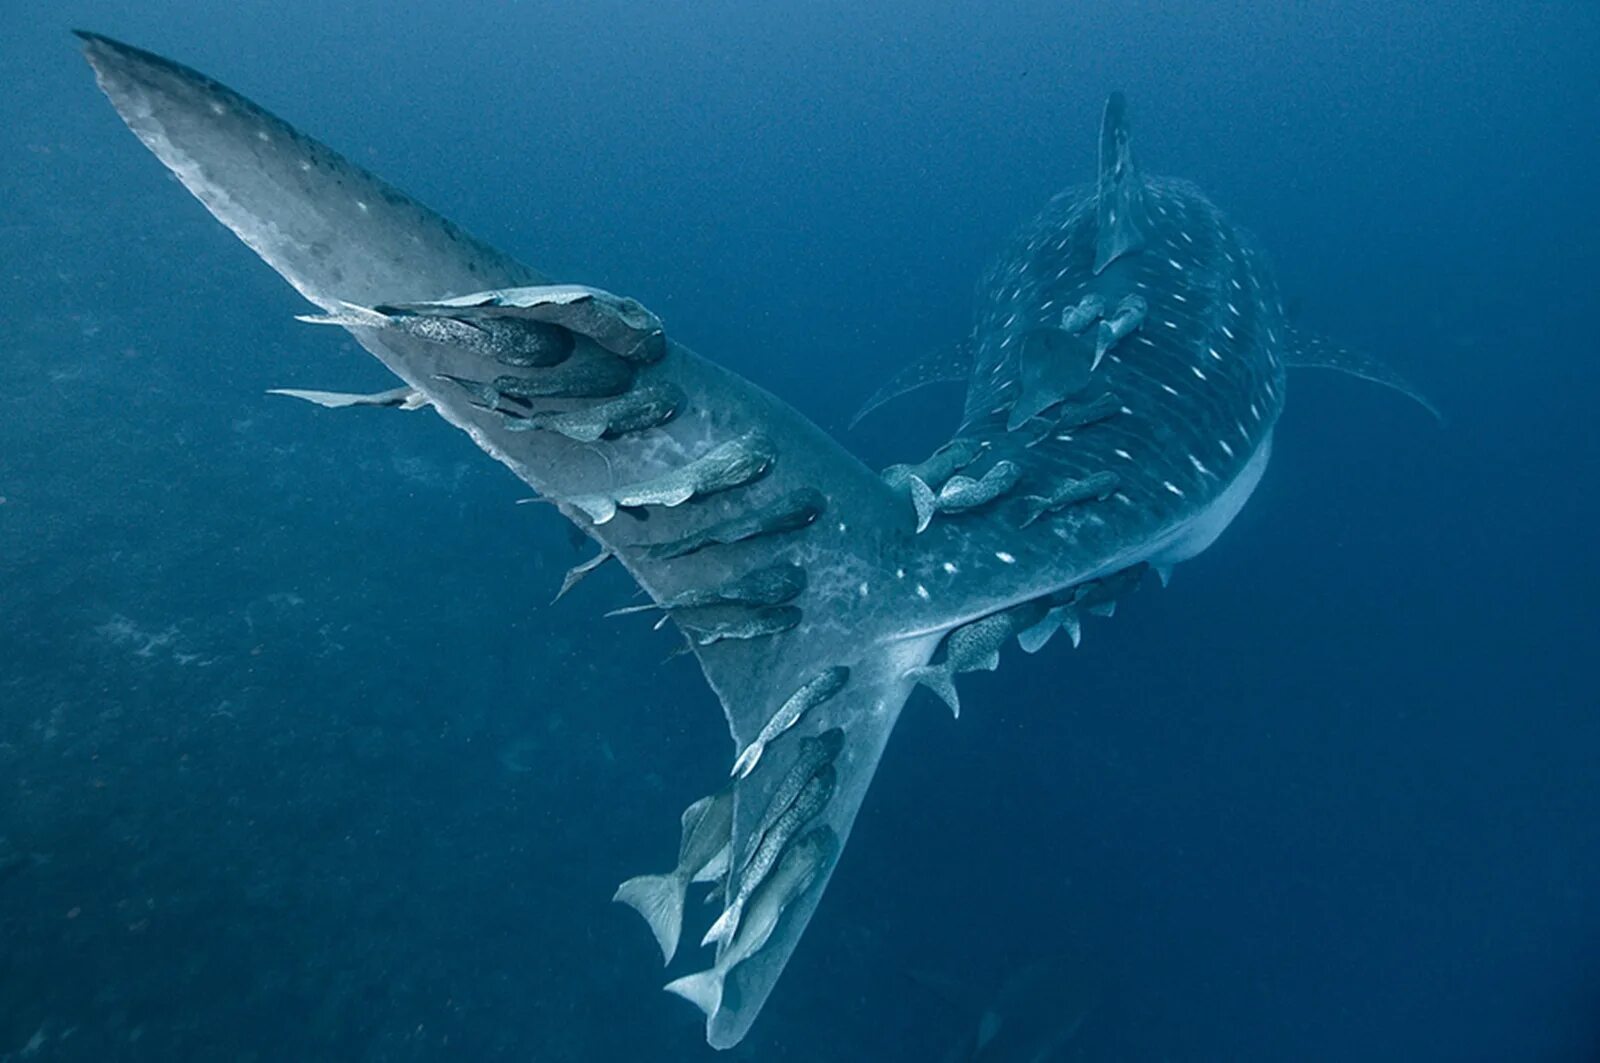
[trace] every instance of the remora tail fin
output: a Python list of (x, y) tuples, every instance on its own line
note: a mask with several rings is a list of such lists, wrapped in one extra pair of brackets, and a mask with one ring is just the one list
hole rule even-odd
[(714, 968), (684, 976), (667, 984), (664, 988), (696, 1005), (710, 1020), (721, 1011), (724, 992), (724, 980), (720, 972)]
[(669, 963), (676, 952), (681, 932), (687, 881), (672, 872), (666, 874), (638, 876), (622, 883), (616, 891), (613, 900), (633, 907), (647, 922), (663, 954), (663, 963)]

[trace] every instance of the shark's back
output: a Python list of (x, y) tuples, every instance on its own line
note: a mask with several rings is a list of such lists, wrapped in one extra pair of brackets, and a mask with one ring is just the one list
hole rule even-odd
[(1229, 449), (1250, 451), (1269, 429), (1282, 397), (1283, 365), (1279, 352), (1285, 336), (1282, 307), (1270, 266), (1247, 233), (1233, 226), (1196, 186), (1179, 178), (1143, 178), (1143, 201), (1149, 213), (1147, 242), (1139, 253), (1114, 260), (1100, 273), (1095, 270), (1097, 192), (1093, 185), (1061, 192), (1018, 235), (984, 280), (975, 329), (975, 357), (965, 404), (966, 424), (988, 422), (1011, 409), (1021, 389), (1019, 359), (1025, 337), (1035, 329), (1059, 327), (1063, 314), (1087, 295), (1099, 293), (1111, 305), (1118, 294), (1139, 294), (1148, 304), (1143, 325), (1109, 353), (1095, 385), (1139, 404), (1163, 428), (1180, 421), (1194, 430), (1197, 444), (1213, 434), (1212, 426), (1256, 401), (1260, 414), (1241, 438), (1234, 426)]
[[(1105, 259), (1104, 181), (1061, 193), (1018, 233), (981, 285), (962, 423), (954, 438), (980, 443), (981, 456), (964, 469), (973, 478), (1007, 462), (1019, 470), (1016, 486), (989, 508), (932, 522), (913, 576), (931, 599), (925, 627), (952, 620), (945, 602), (960, 601), (958, 620), (969, 620), (1146, 562), (1163, 568), (1193, 556), (1212, 543), (1254, 488), (1271, 454), (1272, 433), (1285, 396), (1285, 327), (1280, 299), (1266, 257), (1195, 186), (1182, 180), (1140, 177), (1129, 161), (1121, 180), (1134, 182), (1127, 209), (1137, 212), (1138, 241)], [(1072, 496), (1062, 485), (1110, 484), (1087, 499), (1036, 515), (1039, 501)], [(1110, 326), (1119, 305), (1136, 308), (1126, 333)], [(1122, 109), (1108, 107), (1107, 121), (1126, 121)]]

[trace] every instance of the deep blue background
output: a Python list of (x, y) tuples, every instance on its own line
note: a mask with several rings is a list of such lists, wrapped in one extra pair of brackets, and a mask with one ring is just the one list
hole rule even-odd
[[(386, 387), (383, 371), (346, 341), (290, 320), (302, 304), (149, 158), (97, 93), (65, 30), (79, 23), (199, 66), (548, 272), (639, 296), (681, 337), (841, 431), (855, 402), (895, 366), (967, 328), (974, 278), (1014, 227), (1061, 187), (1090, 177), (1099, 104), (1113, 86), (1129, 92), (1145, 167), (1193, 179), (1270, 250), (1303, 323), (1383, 354), (1424, 383), (1451, 416), (1445, 432), (1390, 393), (1314, 373), (1295, 377), (1268, 478), (1233, 530), (1162, 592), (1145, 589), (1073, 653), (1060, 645), (971, 680), (958, 725), (920, 695), (907, 711), (834, 887), (739, 1060), (938, 1060), (972, 1019), (927, 988), (948, 981), (977, 999), (1033, 956), (1065, 955), (1100, 988), (1071, 1057), (1098, 1060), (1600, 1059), (1600, 703), (1595, 548), (1600, 11), (1594, 3), (1374, 1), (1084, 4), (891, 3), (271, 4), (244, 11), (150, 1), (11, 5), (0, 47), (0, 862), (18, 868), (0, 879), (0, 1058), (112, 1059), (707, 1059), (696, 1013), (659, 991), (654, 948), (632, 915), (606, 902), (617, 880), (670, 860), (678, 810), (724, 772), (728, 747), (715, 701), (666, 635), (597, 618), (630, 591), (607, 572), (555, 607), (545, 604), (575, 554), (556, 518), (511, 505), (519, 486), (436, 418), (372, 410), (332, 415), (261, 396), (267, 386)], [(847, 439), (875, 464), (926, 452), (937, 418), (908, 400)]]

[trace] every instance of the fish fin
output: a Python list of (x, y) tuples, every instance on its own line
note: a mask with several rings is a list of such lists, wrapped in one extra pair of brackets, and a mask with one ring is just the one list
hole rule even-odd
[(268, 389), (266, 393), (299, 399), (325, 408), (336, 409), (359, 406), (396, 407), (415, 410), (420, 405), (413, 402), (421, 394), (408, 385), (375, 393), (349, 393), (315, 390), (280, 388)]
[[(1143, 231), (1147, 222), (1143, 180), (1134, 162), (1124, 95), (1114, 91), (1108, 98), (1103, 113), (1099, 146), (1099, 172), (1097, 188), (1097, 236), (1094, 272), (1098, 275), (1118, 257), (1141, 250), (1147, 241)], [(1096, 367), (1105, 350), (1098, 347), (1094, 360)]]
[(676, 952), (681, 932), (686, 885), (683, 879), (672, 873), (661, 875), (649, 875), (632, 878), (620, 884), (612, 900), (632, 907), (645, 919), (662, 952), (664, 965), (670, 962)]
[(908, 479), (911, 500), (916, 514), (915, 532), (921, 533), (928, 527), (936, 511), (937, 503), (936, 495), (930, 486), (916, 475), (910, 475)]
[(1105, 356), (1114, 344), (1115, 340), (1115, 333), (1113, 328), (1108, 322), (1102, 321), (1096, 326), (1095, 335), (1095, 348), (1090, 369), (1091, 373), (1098, 369)]
[(684, 976), (668, 983), (664, 989), (685, 999), (697, 1006), (711, 1021), (721, 1010), (725, 976), (715, 968), (700, 972)]
[(613, 609), (603, 614), (607, 618), (614, 618), (658, 609), (662, 607), (654, 602)]
[(1031, 627), (1025, 629), (1018, 634), (1019, 647), (1025, 652), (1031, 654), (1036, 653), (1045, 646), (1060, 627), (1060, 619), (1053, 610)]
[(716, 800), (716, 795), (708, 795), (698, 799), (689, 805), (680, 816), (680, 849), (685, 848), (690, 836)]
[(1160, 582), (1162, 588), (1167, 588), (1170, 584), (1173, 573), (1173, 566), (1156, 564), (1152, 566)]
[[(492, 386), (486, 382), (447, 373), (435, 373), (434, 379), (448, 382), (459, 388), (468, 395), (472, 405), (477, 408), (493, 411), (499, 410), (501, 400), (508, 397), (502, 395)], [(527, 425), (523, 424), (518, 429), (525, 429)]]
[(1088, 606), (1087, 610), (1091, 615), (1102, 618), (1109, 618), (1114, 617), (1116, 609), (1116, 603), (1114, 600), (1101, 602)]
[[(605, 562), (615, 556), (615, 552), (609, 547), (603, 546), (596, 556), (574, 566), (568, 570), (559, 589), (551, 603), (558, 601), (587, 576)], [(521, 501), (535, 502), (550, 501), (545, 499), (529, 499)]]
[(730, 771), (731, 776), (736, 779), (742, 779), (749, 775), (757, 765), (764, 750), (765, 743), (758, 739), (750, 743), (739, 753)]
[(308, 324), (329, 325), (346, 328), (385, 328), (390, 318), (376, 310), (354, 303), (335, 299), (328, 313), (318, 315), (308, 314), (295, 316), (295, 320)]
[(694, 874), (692, 881), (696, 883), (712, 882), (721, 879), (727, 872), (731, 858), (731, 845), (724, 845), (711, 859), (707, 864)]
[(1060, 619), (1061, 628), (1069, 635), (1073, 648), (1080, 648), (1082, 635), (1081, 626), (1081, 620), (1076, 610), (1068, 608), (1063, 610)]
[(921, 358), (898, 371), (866, 400), (850, 421), (848, 427), (853, 429), (872, 412), (896, 398), (929, 385), (944, 382), (965, 381), (970, 374), (973, 358), (973, 349), (970, 339), (963, 339), (954, 343), (936, 347)]
[(905, 678), (925, 687), (942, 700), (952, 712), (953, 717), (958, 719), (960, 715), (960, 702), (953, 678), (947, 667), (941, 666), (924, 666), (911, 669), (906, 674)]
[(1316, 368), (1334, 370), (1390, 388), (1409, 398), (1425, 409), (1442, 425), (1447, 421), (1439, 407), (1404, 376), (1374, 355), (1344, 347), (1322, 336), (1297, 329), (1290, 329), (1283, 350), (1284, 365), (1294, 368)]
[(598, 526), (610, 523), (615, 517), (619, 508), (614, 499), (603, 493), (573, 495), (564, 501), (583, 512), (592, 524)]
[(701, 942), (702, 947), (716, 944), (720, 947), (732, 938), (738, 927), (742, 914), (742, 906), (731, 903), (719, 916), (706, 933)]

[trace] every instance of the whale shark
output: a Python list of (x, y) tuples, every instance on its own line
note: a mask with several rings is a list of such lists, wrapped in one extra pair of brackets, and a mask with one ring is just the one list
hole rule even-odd
[[(637, 299), (549, 276), (459, 227), (219, 82), (176, 62), (94, 33), (78, 32), (102, 91), (131, 130), (202, 204), (315, 308), (305, 319), (343, 329), (397, 377), (395, 389), (370, 396), (297, 388), (277, 390), (331, 409), (359, 404), (433, 410), (595, 541), (601, 551), (568, 581), (613, 558), (680, 632), (724, 710), (731, 740), (729, 773), (705, 785), (732, 808), (707, 819), (699, 802), (681, 820), (690, 860), (663, 881), (675, 892), (710, 866), (722, 904), (705, 939), (715, 957), (669, 987), (704, 1011), (707, 1042), (718, 1049), (739, 1044), (761, 1011), (824, 895), (900, 712), (920, 684), (955, 706), (958, 675), (995, 666), (1014, 641), (1036, 652), (1059, 630), (1078, 640), (1083, 616), (1109, 615), (1146, 573), (1165, 574), (1213, 544), (1249, 499), (1267, 467), (1293, 364), (1347, 370), (1425, 399), (1383, 363), (1291, 327), (1265, 254), (1191, 183), (1145, 173), (1135, 162), (1125, 99), (1113, 93), (1101, 113), (1098, 174), (1052, 199), (1012, 240), (983, 283), (970, 335), (899, 374), (863, 411), (933, 379), (964, 378), (966, 399), (947, 444), (879, 475), (792, 406), (697, 353)], [(669, 960), (679, 939), (682, 897), (644, 897), (638, 884), (618, 892), (645, 916)]]

